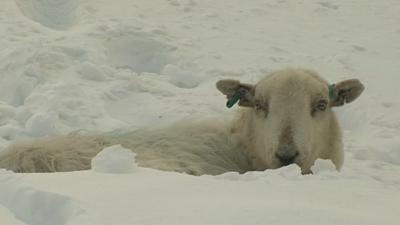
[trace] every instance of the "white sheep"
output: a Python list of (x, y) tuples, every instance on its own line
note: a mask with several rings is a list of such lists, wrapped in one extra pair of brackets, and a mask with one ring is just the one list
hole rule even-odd
[(222, 80), (217, 82), (217, 87), (228, 99), (228, 106), (232, 106), (238, 100), (238, 106), (242, 106), (237, 115), (231, 122), (225, 122), (218, 119), (209, 120), (185, 121), (163, 128), (154, 128), (130, 132), (114, 132), (97, 135), (86, 135), (74, 134), (58, 137), (51, 137), (16, 143), (4, 150), (0, 158), (0, 168), (6, 168), (18, 172), (49, 172), (83, 170), (90, 168), (91, 159), (105, 147), (119, 143), (137, 153), (136, 161), (141, 166), (196, 175), (207, 174), (219, 174), (230, 171), (244, 172), (254, 170), (272, 169), (295, 163), (300, 167), (303, 174), (311, 173), (311, 167), (318, 158), (331, 160), (338, 170), (343, 166), (343, 155), (342, 134), (336, 118), (331, 108), (351, 102), (359, 96), (365, 88), (357, 79), (347, 80), (330, 85), (313, 71), (302, 69), (286, 69), (271, 73), (254, 85), (244, 84), (234, 80)]

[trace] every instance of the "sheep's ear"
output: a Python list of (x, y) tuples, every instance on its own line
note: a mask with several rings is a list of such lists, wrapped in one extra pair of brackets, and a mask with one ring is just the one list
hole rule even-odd
[(349, 103), (353, 101), (360, 96), (364, 89), (364, 85), (357, 79), (351, 79), (349, 80), (345, 80), (329, 86), (330, 104), (332, 107), (337, 106), (341, 106), (345, 104), (345, 103)]
[(216, 85), (217, 89), (222, 92), (226, 96), (228, 100), (227, 105), (227, 107), (231, 107), (235, 104), (238, 99), (239, 102), (239, 106), (249, 107), (253, 107), (254, 105), (254, 95), (255, 89), (254, 85), (241, 83), (239, 81), (235, 80), (221, 80), (216, 83)]

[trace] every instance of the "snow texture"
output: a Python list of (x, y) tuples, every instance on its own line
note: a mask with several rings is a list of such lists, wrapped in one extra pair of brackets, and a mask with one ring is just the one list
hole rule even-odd
[(124, 148), (120, 145), (115, 145), (105, 148), (95, 156), (92, 160), (91, 166), (92, 170), (97, 172), (110, 173), (129, 173), (133, 172), (136, 166), (135, 163), (135, 153), (128, 149)]
[[(215, 88), (215, 82), (220, 79), (236, 79), (248, 83), (253, 83), (272, 70), (297, 66), (314, 69), (332, 83), (345, 79), (358, 78), (365, 84), (366, 90), (357, 102), (335, 109), (344, 132), (345, 162), (341, 172), (332, 171), (330, 162), (318, 161), (313, 168), (314, 175), (301, 176), (296, 165), (262, 172), (228, 173), (217, 176), (192, 176), (143, 168), (129, 174), (99, 173), (94, 171), (48, 174), (16, 174), (0, 170), (0, 225), (49, 225), (202, 224), (308, 224), (399, 225), (400, 179), (400, 100), (399, 96), (400, 68), (398, 61), (400, 57), (400, 5), (398, 0), (367, 1), (363, 0), (312, 0), (308, 1), (270, 0), (241, 1), (237, 0), (136, 0), (2, 0), (0, 6), (0, 151), (14, 141), (39, 137), (88, 131), (105, 132), (120, 129), (133, 130), (140, 127), (162, 126), (187, 117), (199, 118), (216, 116), (229, 118), (234, 112), (225, 108), (225, 98)], [(127, 160), (119, 154), (111, 153), (109, 157)], [(103, 164), (99, 167), (110, 169), (118, 163), (109, 166)]]

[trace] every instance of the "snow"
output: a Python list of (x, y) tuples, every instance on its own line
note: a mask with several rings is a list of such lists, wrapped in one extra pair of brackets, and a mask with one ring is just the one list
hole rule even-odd
[(128, 149), (124, 148), (120, 145), (113, 145), (105, 148), (94, 157), (91, 162), (91, 167), (93, 171), (107, 173), (130, 173), (137, 167), (135, 164), (135, 153)]
[(190, 74), (190, 72), (189, 71), (185, 71), (178, 67), (170, 64), (166, 64), (168, 65), (165, 65), (163, 70), (161, 74), (166, 75), (169, 77), (169, 82), (180, 88), (194, 88), (198, 86), (201, 82), (201, 78), (198, 76)]
[(11, 215), (6, 217), (0, 217), (10, 221), (5, 224), (50, 225), (56, 225), (65, 224), (65, 222), (72, 219), (78, 215), (82, 214), (84, 211), (69, 198), (65, 196), (36, 189), (30, 185), (25, 183), (18, 178), (17, 178), (12, 174), (3, 170), (0, 170), (0, 180), (1, 184), (0, 189), (0, 209), (0, 213)]
[[(48, 194), (49, 199), (57, 197), (48, 193), (61, 192), (71, 205), (77, 204), (85, 209), (83, 213), (69, 214), (67, 218), (61, 218), (61, 214), (52, 216), (61, 220), (59, 224), (174, 224), (286, 224), (297, 222), (296, 224), (397, 224), (398, 220), (397, 209), (398, 202), (393, 200), (393, 195), (398, 189), (369, 179), (331, 172), (320, 175), (298, 176), (298, 168), (291, 166), (277, 172), (251, 172), (244, 175), (225, 174), (218, 176), (206, 176), (196, 177), (141, 168), (137, 172), (123, 175), (116, 174), (98, 173), (87, 171), (80, 172), (42, 175), (38, 174), (22, 175), (24, 181)], [(63, 207), (56, 212), (67, 214), (67, 207)], [(86, 223), (75, 223), (75, 221), (86, 221)], [(25, 195), (28, 201), (35, 201)], [(47, 206), (41, 202), (43, 209)], [(36, 215), (39, 217), (48, 215)]]
[[(400, 5), (397, 0), (368, 1), (358, 0), (312, 0), (308, 1), (266, 0), (245, 1), (233, 0), (158, 0), (146, 1), (114, 0), (2, 0), (0, 4), (0, 129), (0, 150), (16, 140), (63, 134), (81, 130), (104, 132), (120, 129), (165, 125), (187, 117), (231, 116), (234, 112), (225, 108), (225, 99), (215, 88), (216, 80), (230, 78), (252, 83), (272, 70), (290, 66), (300, 66), (314, 69), (331, 82), (358, 77), (367, 88), (358, 101), (335, 110), (344, 130), (345, 162), (343, 170), (337, 173), (329, 162), (319, 160), (313, 168), (314, 175), (301, 176), (296, 165), (264, 172), (230, 173), (214, 176), (193, 176), (134, 167), (134, 172), (124, 174), (90, 171), (50, 174), (16, 174), (0, 170), (0, 225), (148, 224), (368, 224), (397, 225), (400, 218), (397, 212), (400, 200), (400, 101), (398, 88), (400, 68), (398, 61), (400, 57)], [(133, 159), (113, 153), (107, 156), (122, 160)], [(100, 165), (104, 169), (110, 169), (109, 165)]]
[(336, 172), (336, 169), (333, 163), (329, 160), (324, 160), (318, 159), (312, 167), (311, 169), (313, 173), (314, 174), (318, 174), (328, 172)]

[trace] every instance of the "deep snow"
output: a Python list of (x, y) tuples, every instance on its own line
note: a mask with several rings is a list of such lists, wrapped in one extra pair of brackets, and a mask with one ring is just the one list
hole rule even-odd
[(222, 78), (232, 78), (253, 83), (269, 71), (289, 66), (300, 66), (314, 69), (331, 82), (349, 78), (359, 78), (367, 87), (362, 97), (355, 102), (336, 110), (344, 130), (346, 158), (342, 173), (333, 172), (328, 162), (318, 162), (313, 176), (301, 176), (296, 165), (272, 171), (197, 177), (139, 168), (128, 174), (108, 174), (89, 171), (53, 174), (15, 174), (0, 170), (0, 225), (149, 224), (359, 224), (399, 225), (400, 187), (400, 94), (398, 86), (400, 69), (400, 3), (396, 0), (369, 1), (359, 0), (256, 0), (250, 1), (228, 0), (152, 0), (146, 1), (114, 0), (2, 0), (0, 7), (0, 149), (16, 140), (67, 133), (79, 130), (102, 132), (128, 127), (132, 129), (145, 126), (159, 126), (190, 116), (197, 118), (215, 116), (229, 117), (234, 112), (225, 108), (225, 99), (215, 88), (215, 82)]

